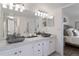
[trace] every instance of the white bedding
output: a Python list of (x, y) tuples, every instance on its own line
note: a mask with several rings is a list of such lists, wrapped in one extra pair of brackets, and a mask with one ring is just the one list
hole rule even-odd
[(65, 42), (70, 43), (75, 45), (79, 45), (79, 36), (64, 36), (65, 40)]

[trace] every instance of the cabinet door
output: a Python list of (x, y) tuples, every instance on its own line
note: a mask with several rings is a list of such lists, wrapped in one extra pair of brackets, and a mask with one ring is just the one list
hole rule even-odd
[(13, 49), (12, 49), (0, 52), (0, 57), (1, 55), (4, 56), (19, 56), (18, 49), (19, 48), (15, 48)]
[(33, 51), (32, 44), (29, 44), (18, 48), (18, 52), (20, 56), (33, 56)]
[(48, 42), (49, 43), (47, 39), (46, 41), (42, 41), (42, 48), (43, 54), (41, 55), (46, 56), (48, 55), (48, 50), (49, 46)]
[(50, 39), (49, 42), (49, 53), (47, 54), (50, 54), (54, 52), (55, 50), (55, 40), (54, 39)]
[(26, 45), (12, 49), (0, 52), (0, 55), (7, 56), (33, 56), (33, 52), (32, 45), (28, 44), (30, 45)]
[(41, 42), (37, 42), (39, 43), (34, 44), (33, 50), (34, 56), (42, 56), (42, 46)]

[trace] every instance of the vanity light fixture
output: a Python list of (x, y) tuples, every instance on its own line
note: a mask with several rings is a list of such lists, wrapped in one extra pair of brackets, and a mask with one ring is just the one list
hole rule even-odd
[(43, 18), (47, 17), (48, 16), (47, 12), (42, 11), (38, 10), (39, 11), (35, 12), (35, 16), (39, 16)]
[(20, 9), (20, 12), (23, 12), (23, 9)]
[(2, 7), (5, 8), (7, 8), (10, 7), (8, 8), (12, 10), (14, 7), (16, 12), (17, 11), (23, 12), (25, 9), (24, 4), (18, 3), (13, 3), (5, 4), (7, 3), (2, 3)]

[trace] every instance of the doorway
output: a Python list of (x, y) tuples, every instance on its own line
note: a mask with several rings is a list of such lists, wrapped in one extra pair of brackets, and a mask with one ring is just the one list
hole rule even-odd
[(79, 3), (75, 4), (77, 3), (74, 4), (73, 2), (73, 4), (67, 7), (63, 8), (63, 19), (64, 23), (63, 21), (64, 29), (64, 36), (63, 34), (64, 40), (64, 56), (79, 56), (79, 12), (78, 14), (79, 7)]

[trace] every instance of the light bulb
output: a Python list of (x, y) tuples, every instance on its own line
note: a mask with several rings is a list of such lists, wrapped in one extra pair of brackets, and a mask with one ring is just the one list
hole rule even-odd
[(38, 15), (35, 11), (35, 16), (37, 16)]
[(43, 13), (41, 11), (40, 16), (43, 17)]
[(9, 10), (10, 8), (12, 11), (13, 7), (14, 6), (9, 6)]
[(15, 11), (18, 11), (18, 8), (15, 8)]
[(48, 14), (45, 14), (45, 16), (48, 16)]
[(47, 16), (46, 15), (46, 13), (43, 13), (43, 17)]
[(21, 7), (19, 5), (15, 5), (15, 11), (19, 11), (17, 10)]
[(38, 16), (40, 16), (40, 11), (37, 11)]
[(7, 8), (7, 5), (5, 4), (2, 5), (3, 8)]
[(14, 7), (12, 3), (11, 3), (9, 7), (9, 9), (11, 9), (12, 11), (13, 7)]
[(20, 12), (23, 12), (23, 9), (20, 9)]

